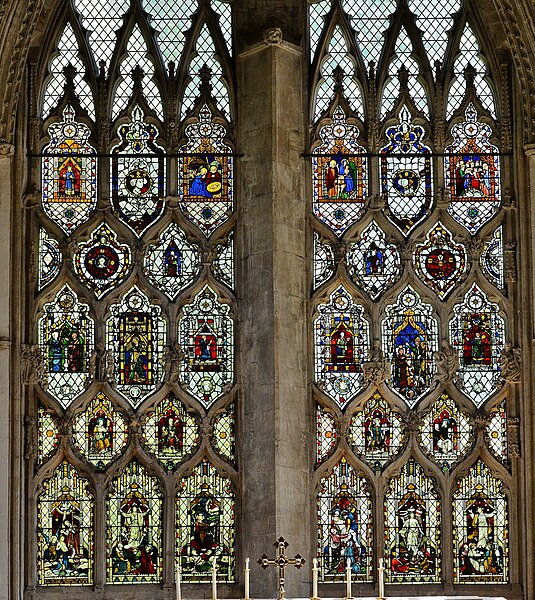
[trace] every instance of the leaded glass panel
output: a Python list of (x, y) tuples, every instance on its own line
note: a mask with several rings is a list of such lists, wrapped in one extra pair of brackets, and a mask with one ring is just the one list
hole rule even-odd
[(226, 410), (215, 417), (213, 422), (212, 437), (212, 445), (216, 453), (225, 460), (231, 464), (235, 464), (236, 456), (236, 438), (235, 407), (232, 402)]
[(316, 450), (316, 463), (319, 464), (332, 455), (337, 445), (339, 436), (337, 420), (333, 414), (318, 404), (316, 407), (316, 433), (317, 437)]
[(38, 465), (42, 465), (55, 453), (60, 441), (58, 422), (57, 417), (49, 410), (45, 409), (43, 405), (39, 404), (37, 418), (37, 461)]
[(316, 289), (331, 278), (335, 274), (336, 268), (333, 249), (331, 245), (322, 242), (318, 233), (314, 231), (314, 289)]
[(217, 15), (219, 20), (222, 36), (226, 44), (229, 54), (232, 54), (232, 0), (211, 0), (211, 6)]
[(310, 57), (311, 62), (313, 61), (316, 51), (325, 23), (325, 17), (328, 13), (331, 7), (331, 0), (320, 0), (316, 2), (309, 2), (308, 8), (309, 10), (309, 35), (311, 56)]
[(503, 238), (502, 225), (494, 231), (491, 239), (485, 242), (483, 250), (480, 259), (480, 265), (483, 272), (489, 281), (499, 289), (503, 290), (505, 286), (504, 277), (504, 257)]
[(38, 290), (42, 289), (55, 279), (61, 270), (63, 263), (63, 255), (60, 248), (59, 242), (42, 227), (40, 227), (39, 234), (38, 269)]
[(506, 402), (504, 398), (494, 409), (491, 410), (486, 428), (485, 435), (486, 441), (492, 454), (502, 463), (508, 464), (508, 438)]
[(222, 244), (218, 245), (218, 252), (212, 263), (212, 273), (219, 281), (227, 285), (230, 289), (234, 289), (235, 283), (234, 250), (234, 232), (232, 232), (227, 236), (227, 240)]

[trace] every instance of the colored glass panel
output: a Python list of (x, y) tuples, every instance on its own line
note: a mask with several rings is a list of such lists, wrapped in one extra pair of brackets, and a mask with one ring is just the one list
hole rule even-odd
[(504, 257), (503, 238), (502, 225), (495, 230), (491, 239), (485, 242), (484, 248), (480, 258), (480, 265), (483, 272), (489, 281), (499, 289), (503, 290), (505, 286), (504, 277)]
[(335, 416), (330, 412), (318, 405), (316, 407), (316, 432), (317, 436), (316, 453), (316, 463), (319, 464), (331, 456), (335, 449), (338, 442), (339, 435)]
[(387, 564), (386, 578), (389, 583), (423, 583), (440, 582), (441, 568), (440, 560), (441, 548), (441, 506), (434, 479), (426, 476), (421, 466), (413, 459), (409, 459), (403, 466), (399, 474), (389, 480), (384, 503), (385, 524), (384, 528), (385, 542), (385, 557)]
[(478, 460), (465, 477), (457, 481), (457, 485), (453, 497), (454, 580), (457, 583), (472, 583), (485, 582), (508, 583), (508, 504), (502, 481), (494, 477), (486, 464)]
[(328, 244), (320, 242), (321, 239), (318, 233), (314, 231), (314, 289), (318, 288), (327, 281), (334, 275), (336, 269), (333, 248)]
[(386, 133), (389, 143), (380, 150), (381, 157), (380, 162), (381, 192), (387, 208), (386, 214), (390, 221), (406, 236), (420, 223), (428, 216), (432, 202), (432, 181), (430, 148), (423, 143), (425, 132), (424, 128), (411, 122), (411, 117), (407, 107), (402, 107), (399, 114), (399, 123), (386, 129)]
[(49, 410), (45, 409), (40, 403), (38, 407), (37, 424), (37, 461), (38, 465), (44, 464), (55, 452), (60, 441), (57, 417)]
[(229, 304), (224, 304), (219, 301), (217, 295), (209, 286), (205, 286), (201, 292), (194, 298), (193, 302), (184, 306), (178, 321), (178, 334), (184, 357), (180, 364), (180, 376), (186, 390), (206, 408), (210, 406), (229, 389), (234, 380), (234, 324), (230, 314)]
[(219, 281), (227, 285), (230, 289), (234, 289), (235, 283), (234, 250), (234, 234), (232, 231), (228, 236), (225, 243), (218, 245), (218, 254), (214, 259), (212, 265), (212, 273)]
[(194, 469), (192, 474), (180, 479), (176, 508), (176, 546), (177, 556), (180, 566), (182, 580), (186, 582), (211, 582), (211, 572), (215, 560), (218, 582), (235, 582), (235, 495), (229, 479), (219, 474), (213, 465), (205, 458)]
[(41, 160), (42, 172), (42, 206), (45, 214), (69, 236), (81, 223), (88, 220), (96, 207), (97, 201), (97, 162), (94, 149), (89, 143), (90, 130), (86, 125), (75, 121), (75, 114), (71, 106), (67, 106), (63, 113), (63, 121), (51, 124), (47, 131), (51, 141), (43, 150), (43, 156)]
[(317, 316), (314, 321), (315, 369), (315, 383), (321, 390), (341, 406), (345, 407), (354, 396), (362, 389), (364, 384), (363, 377), (362, 362), (367, 356), (369, 348), (369, 323), (364, 317), (364, 308), (355, 302), (347, 290), (342, 286), (331, 294), (328, 303), (320, 304), (317, 309)]
[(235, 407), (232, 402), (225, 411), (219, 414), (214, 418), (212, 434), (212, 445), (216, 453), (225, 460), (232, 464), (235, 464), (236, 452), (236, 438)]
[(322, 127), (319, 132), (321, 144), (314, 149), (312, 159), (313, 181), (313, 211), (317, 218), (328, 226), (337, 236), (341, 236), (349, 227), (363, 216), (367, 193), (367, 159), (362, 156), (366, 150), (356, 142), (360, 134), (357, 126), (346, 123), (346, 115), (339, 105), (333, 113), (332, 123)]
[(438, 351), (438, 325), (431, 306), (422, 302), (419, 296), (409, 285), (399, 294), (396, 304), (386, 306), (386, 317), (382, 323), (382, 338), (383, 350), (386, 356), (392, 363), (392, 376), (388, 385), (407, 402), (409, 407), (413, 407), (421, 397), (429, 391), (436, 368), (434, 353)]
[(38, 290), (42, 289), (55, 279), (61, 270), (63, 263), (63, 256), (58, 241), (48, 233), (42, 226), (39, 231), (39, 248), (38, 281)]
[(371, 497), (365, 478), (359, 476), (355, 469), (348, 463), (346, 458), (342, 458), (327, 477), (322, 478), (318, 495), (318, 527), (317, 552), (320, 580), (324, 582), (341, 582), (345, 580), (347, 564), (351, 567), (352, 579), (363, 582), (371, 581), (371, 567), (373, 552), (372, 516)]
[(93, 581), (93, 518), (94, 502), (92, 494), (89, 490), (89, 484), (70, 463), (64, 461), (55, 470), (50, 478), (45, 480), (37, 502), (37, 564), (38, 584), (43, 586), (90, 585)]
[(485, 433), (486, 441), (493, 455), (502, 463), (508, 464), (508, 438), (506, 400), (504, 399), (491, 411)]

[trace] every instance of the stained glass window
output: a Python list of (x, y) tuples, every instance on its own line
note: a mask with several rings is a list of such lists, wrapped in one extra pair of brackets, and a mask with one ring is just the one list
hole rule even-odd
[(84, 412), (79, 413), (74, 417), (72, 426), (73, 430), (73, 446), (90, 464), (98, 470), (104, 470), (124, 449), (128, 440), (128, 429), (124, 415), (116, 411), (110, 401), (102, 392), (98, 392), (87, 406)]
[(407, 107), (402, 107), (399, 113), (399, 124), (387, 128), (386, 133), (389, 143), (381, 149), (381, 185), (382, 195), (387, 208), (387, 216), (406, 237), (415, 226), (428, 216), (432, 201), (432, 181), (430, 148), (423, 143), (425, 132), (424, 128), (411, 122), (411, 117)]
[(196, 450), (200, 442), (200, 433), (197, 415), (180, 401), (173, 393), (169, 393), (166, 397), (155, 405), (152, 409), (148, 411), (143, 421), (142, 434), (142, 442), (146, 449), (162, 463), (168, 471), (172, 471), (191, 456)]
[(224, 141), (227, 133), (223, 125), (215, 122), (208, 106), (204, 105), (199, 112), (198, 121), (186, 127), (187, 144), (181, 147), (178, 168), (180, 205), (182, 210), (207, 238), (222, 224), (226, 222), (232, 214), (234, 189), (232, 148)]
[(89, 218), (96, 207), (97, 199), (97, 161), (95, 157), (95, 150), (88, 142), (90, 131), (87, 125), (75, 121), (75, 113), (70, 105), (64, 109), (62, 122), (54, 123), (48, 128), (50, 143), (43, 149), (42, 168), (42, 206), (46, 215), (60, 227), (68, 235)]
[(225, 411), (220, 413), (214, 418), (212, 434), (212, 445), (216, 453), (231, 464), (235, 464), (235, 448), (236, 444), (235, 425), (235, 408), (232, 402)]
[(64, 460), (55, 470), (50, 478), (44, 481), (43, 489), (38, 498), (37, 509), (37, 542), (38, 584), (46, 586), (69, 585), (90, 585), (93, 581), (93, 519), (94, 501), (87, 479), (83, 478), (71, 464)]
[(395, 304), (386, 307), (386, 317), (382, 323), (382, 338), (383, 350), (386, 356), (392, 363), (392, 376), (390, 380), (390, 387), (405, 400), (409, 407), (413, 407), (417, 403), (418, 399), (430, 389), (436, 368), (434, 354), (438, 349), (438, 325), (431, 306), (422, 302), (419, 296), (409, 285), (399, 295)]
[(230, 480), (219, 474), (214, 466), (204, 458), (194, 469), (192, 474), (180, 479), (176, 507), (176, 544), (177, 560), (180, 566), (182, 580), (186, 582), (209, 582), (211, 578), (211, 571), (215, 560), (218, 582), (233, 582), (235, 578), (235, 496)]
[(60, 440), (59, 435), (58, 420), (52, 411), (46, 410), (40, 403), (38, 407), (37, 424), (37, 461), (39, 465), (43, 464), (53, 455), (59, 444)]
[(448, 209), (449, 214), (472, 234), (475, 235), (483, 225), (495, 215), (500, 206), (501, 195), (500, 160), (498, 153), (498, 148), (489, 142), (493, 130), (488, 124), (478, 121), (478, 115), (474, 106), (471, 102), (466, 109), (464, 122), (455, 124), (450, 130), (454, 143), (445, 148), (444, 166), (446, 183), (451, 199)]
[(363, 387), (363, 378), (362, 363), (367, 357), (369, 346), (369, 324), (364, 315), (364, 308), (355, 302), (349, 292), (342, 285), (330, 295), (328, 302), (318, 306), (314, 326), (315, 366), (315, 384), (341, 407), (345, 407), (349, 402)]
[(489, 301), (486, 294), (474, 283), (464, 298), (464, 302), (453, 307), (453, 317), (450, 322), (450, 343), (457, 352), (459, 357), (458, 384), (465, 395), (479, 408), (498, 388), (501, 384), (499, 376), (501, 352), (505, 343), (505, 323), (500, 314), (498, 305)]
[(175, 300), (179, 293), (196, 280), (201, 268), (200, 250), (197, 245), (189, 243), (186, 234), (176, 223), (171, 223), (161, 234), (157, 243), (148, 245), (144, 254), (143, 265), (144, 272), (149, 282), (156, 288), (164, 292), (170, 300)]
[(376, 222), (372, 221), (361, 234), (356, 242), (349, 247), (346, 261), (349, 274), (355, 283), (362, 288), (375, 300), (401, 276), (401, 261), (400, 254), (396, 246), (386, 241), (386, 235)]
[(491, 410), (485, 432), (485, 437), (488, 445), (493, 455), (502, 463), (507, 464), (508, 460), (508, 441), (507, 418), (506, 402), (503, 399), (498, 405)]
[(312, 158), (313, 180), (313, 213), (340, 237), (348, 228), (362, 217), (367, 194), (367, 160), (361, 155), (366, 151), (357, 141), (359, 134), (358, 126), (347, 123), (344, 111), (338, 105), (333, 114), (331, 124), (323, 126), (318, 133), (322, 143), (314, 149)]
[(422, 467), (413, 459), (409, 459), (403, 466), (399, 474), (390, 479), (386, 493), (384, 505), (385, 521), (385, 556), (387, 560), (387, 581), (391, 583), (422, 583), (441, 582), (441, 506), (434, 479), (425, 475)]
[(125, 396), (134, 407), (138, 406), (146, 396), (154, 391), (163, 378), (163, 353), (166, 342), (166, 324), (161, 315), (161, 307), (151, 304), (148, 297), (135, 285), (131, 290), (124, 295), (121, 302), (110, 307), (110, 316), (107, 321), (107, 350), (113, 358), (113, 371), (112, 378), (118, 391)]
[(334, 275), (336, 268), (333, 249), (330, 245), (322, 242), (320, 236), (317, 232), (314, 232), (314, 289), (316, 289), (331, 278)]
[(419, 436), (420, 443), (427, 455), (446, 473), (451, 470), (456, 463), (468, 453), (473, 440), (473, 429), (467, 414), (460, 410), (454, 400), (444, 393), (433, 403), (429, 412), (425, 416), (420, 427)]
[(89, 377), (89, 359), (94, 349), (94, 321), (89, 315), (89, 306), (79, 301), (75, 292), (66, 284), (57, 294), (54, 300), (44, 305), (43, 310), (43, 315), (39, 321), (39, 344), (43, 358), (47, 392), (61, 403), (64, 408), (68, 407), (73, 400), (86, 389), (86, 384)]
[(373, 545), (371, 497), (366, 479), (359, 475), (352, 465), (348, 463), (346, 458), (342, 458), (329, 475), (321, 480), (318, 496), (318, 527), (317, 550), (321, 582), (340, 582), (345, 580), (348, 562), (351, 567), (352, 579), (359, 581), (371, 581), (371, 568), (373, 553)]
[(466, 476), (457, 481), (456, 489), (453, 496), (453, 536), (455, 552), (454, 569), (454, 582), (459, 583), (491, 582), (506, 583), (508, 579), (508, 504), (502, 481), (494, 477), (486, 464), (479, 459), (472, 467)]
[(97, 298), (101, 298), (108, 292), (122, 283), (125, 279), (130, 268), (131, 254), (128, 245), (119, 243), (116, 234), (106, 223), (102, 223), (91, 234), (87, 242), (80, 243), (73, 259), (74, 270), (79, 279), (90, 289), (94, 292)]
[(228, 236), (226, 242), (218, 246), (218, 252), (212, 263), (212, 273), (219, 281), (227, 285), (230, 289), (234, 289), (235, 281), (234, 254), (234, 234), (232, 231)]
[(38, 270), (38, 290), (42, 289), (56, 278), (62, 268), (63, 262), (63, 256), (58, 241), (53, 237), (41, 226), (39, 233)]
[(111, 188), (113, 209), (119, 219), (125, 223), (140, 237), (147, 228), (160, 218), (164, 209), (165, 184), (164, 151), (157, 143), (158, 131), (155, 126), (144, 122), (144, 113), (137, 105), (132, 112), (131, 122), (120, 126), (118, 131), (121, 141), (112, 149), (111, 168)]
[(229, 305), (219, 301), (217, 295), (209, 286), (205, 286), (195, 297), (192, 303), (184, 305), (178, 320), (178, 337), (184, 356), (180, 364), (180, 374), (181, 382), (190, 394), (208, 409), (234, 382), (234, 325)]
[(222, 36), (226, 43), (227, 48), (230, 54), (232, 54), (232, 8), (231, 4), (232, 0), (211, 0), (211, 8), (217, 13), (222, 34)]
[(358, 455), (373, 469), (379, 472), (399, 454), (405, 446), (407, 440), (404, 425), (399, 413), (392, 411), (388, 402), (376, 391), (373, 396), (366, 402), (362, 409), (353, 416), (350, 422), (348, 440), (353, 451)]
[(325, 22), (325, 18), (331, 7), (331, 0), (319, 0), (316, 2), (309, 2), (308, 9), (309, 7), (309, 35), (311, 55), (310, 59), (313, 60), (315, 55), (316, 50)]
[(450, 231), (439, 222), (428, 233), (424, 244), (417, 245), (414, 252), (413, 260), (415, 271), (420, 280), (436, 292), (441, 300), (445, 299), (455, 286), (461, 281), (467, 270), (467, 256), (465, 246), (455, 241)]
[(485, 242), (483, 251), (480, 258), (480, 265), (483, 272), (487, 279), (499, 289), (503, 290), (505, 286), (504, 279), (504, 255), (502, 225), (495, 230), (491, 239)]
[(316, 407), (316, 418), (317, 424), (316, 431), (317, 435), (316, 454), (316, 463), (319, 464), (331, 456), (335, 449), (338, 442), (339, 435), (336, 417), (322, 406), (318, 404)]

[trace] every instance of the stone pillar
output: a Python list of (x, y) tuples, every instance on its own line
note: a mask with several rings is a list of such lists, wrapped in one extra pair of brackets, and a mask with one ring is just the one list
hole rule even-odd
[(307, 565), (299, 571), (293, 567), (286, 568), (286, 592), (288, 597), (308, 597), (313, 544), (311, 534), (311, 493), (309, 481), (313, 446), (312, 412), (308, 391), (306, 305), (307, 292), (305, 164), (302, 154), (306, 146), (305, 105), (305, 85), (306, 59), (303, 49), (285, 40), (285, 24), (271, 21), (265, 13), (277, 9), (279, 18), (288, 4), (287, 19), (297, 3), (289, 1), (263, 2), (253, 10), (256, 0), (248, 0), (237, 5), (243, 32), (247, 29), (246, 19), (251, 16), (274, 25), (265, 32), (263, 40), (242, 49), (238, 57), (238, 151), (244, 155), (238, 160), (236, 176), (238, 183), (238, 228), (237, 251), (239, 269), (237, 286), (240, 317), (238, 327), (239, 379), (242, 384), (239, 439), (241, 444), (240, 468), (242, 483), (240, 530), (243, 553), (238, 559), (251, 558), (251, 593), (253, 597), (276, 597), (276, 567), (263, 571), (255, 562), (262, 554), (275, 555), (274, 541), (282, 535), (290, 545), (286, 553), (292, 557), (298, 552), (307, 559)]

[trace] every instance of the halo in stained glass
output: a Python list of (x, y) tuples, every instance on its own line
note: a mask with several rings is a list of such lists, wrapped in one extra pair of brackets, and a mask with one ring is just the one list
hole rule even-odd
[(175, 300), (179, 293), (192, 283), (197, 277), (201, 268), (200, 251), (197, 245), (189, 243), (183, 230), (175, 223), (171, 223), (161, 234), (157, 242), (147, 246), (143, 259), (143, 270), (149, 282), (156, 288), (164, 292), (171, 301)]
[(81, 224), (89, 219), (96, 207), (97, 201), (97, 166), (96, 151), (88, 142), (91, 133), (87, 125), (75, 121), (75, 113), (71, 106), (67, 105), (63, 113), (63, 120), (50, 125), (48, 132), (51, 141), (43, 150), (41, 162), (42, 206), (45, 214), (69, 235)]
[(314, 321), (315, 368), (315, 382), (318, 387), (341, 407), (345, 407), (349, 402), (364, 386), (362, 363), (369, 351), (369, 323), (364, 317), (364, 308), (353, 300), (352, 295), (341, 285), (330, 295), (329, 302), (318, 305), (317, 316)]
[(37, 502), (37, 581), (40, 586), (76, 586), (91, 585), (93, 581), (93, 530), (94, 499), (89, 487), (89, 481), (81, 476), (69, 462), (63, 461), (54, 471), (51, 477), (45, 480)]
[(346, 262), (348, 271), (353, 281), (367, 292), (373, 300), (377, 299), (383, 292), (394, 284), (401, 274), (401, 260), (399, 251), (395, 245), (387, 243), (385, 234), (378, 224), (372, 221), (360, 235), (356, 243), (350, 245), (347, 254)]
[(320, 581), (325, 582), (343, 582), (346, 576), (346, 567), (350, 565), (352, 579), (362, 582), (371, 581), (371, 569), (373, 553), (373, 532), (371, 495), (365, 478), (360, 476), (343, 456), (339, 463), (335, 465), (329, 475), (321, 480), (317, 501), (317, 516), (318, 524), (317, 553)]
[(214, 418), (211, 439), (214, 450), (218, 455), (228, 462), (234, 465), (236, 458), (236, 439), (235, 406), (232, 402), (225, 411), (220, 413)]
[(386, 216), (406, 237), (420, 223), (428, 216), (431, 207), (433, 186), (432, 181), (430, 148), (423, 143), (425, 132), (424, 128), (411, 122), (409, 110), (403, 106), (400, 110), (398, 124), (387, 128), (386, 133), (389, 143), (380, 150), (380, 167), (381, 191), (386, 207)]
[(486, 294), (474, 283), (465, 296), (463, 303), (457, 304), (453, 307), (453, 317), (450, 322), (449, 328), (451, 345), (458, 352), (459, 360), (458, 378), (460, 390), (479, 408), (500, 386), (500, 358), (505, 342), (505, 323), (500, 314), (498, 305), (489, 301)]
[(63, 256), (58, 241), (52, 236), (41, 226), (39, 231), (38, 270), (38, 290), (43, 289), (57, 277), (63, 265)]
[(338, 442), (339, 434), (335, 416), (330, 412), (318, 404), (316, 407), (316, 464), (320, 464), (332, 455)]
[(235, 582), (235, 495), (230, 480), (219, 473), (207, 459), (203, 459), (193, 470), (192, 474), (182, 478), (179, 483), (176, 506), (176, 549), (182, 581), (199, 583), (211, 581), (213, 565), (215, 561), (218, 582)]
[(58, 423), (58, 419), (51, 411), (46, 409), (39, 402), (37, 418), (37, 463), (39, 466), (45, 463), (55, 452), (58, 447), (60, 440)]
[(199, 425), (193, 411), (189, 410), (173, 393), (169, 393), (166, 397), (155, 405), (146, 415), (143, 420), (141, 440), (148, 452), (159, 460), (168, 471), (172, 471), (180, 464), (186, 461), (196, 450), (200, 442), (200, 434)]
[(186, 215), (202, 232), (208, 238), (221, 225), (229, 219), (233, 211), (234, 184), (232, 148), (224, 142), (227, 131), (221, 124), (214, 122), (210, 109), (204, 104), (199, 113), (198, 122), (188, 125), (185, 132), (189, 142), (179, 149), (178, 170), (179, 200), (180, 208)]
[(386, 578), (389, 583), (429, 583), (441, 581), (441, 504), (434, 479), (425, 475), (421, 466), (412, 457), (403, 466), (399, 474), (389, 480), (384, 502), (384, 512), (385, 518), (384, 531), (385, 547), (384, 551), (387, 564)]
[(314, 289), (318, 288), (332, 277), (336, 271), (336, 267), (334, 257), (334, 253), (331, 245), (321, 242), (319, 234), (314, 231), (314, 261), (313, 265), (314, 271)]
[(467, 475), (456, 482), (456, 488), (453, 497), (454, 583), (470, 583), (487, 582), (508, 583), (509, 557), (508, 504), (502, 481), (494, 477), (486, 464), (479, 459), (469, 471)]
[(94, 321), (89, 315), (89, 306), (80, 302), (74, 291), (66, 284), (56, 295), (53, 301), (44, 305), (43, 310), (43, 315), (39, 320), (38, 328), (39, 334), (39, 344), (43, 357), (46, 382), (46, 391), (53, 397), (66, 409), (73, 400), (85, 390), (89, 379), (89, 359), (94, 349)]
[(158, 131), (154, 125), (144, 122), (144, 113), (138, 105), (132, 111), (130, 123), (121, 125), (117, 131), (121, 141), (111, 150), (111, 180), (112, 208), (117, 217), (131, 228), (139, 237), (162, 216), (165, 206), (165, 154), (163, 148), (157, 143)]
[(382, 340), (383, 350), (387, 358), (392, 361), (392, 376), (389, 382), (389, 387), (404, 399), (408, 406), (412, 408), (422, 396), (426, 394), (430, 389), (436, 368), (434, 354), (438, 349), (438, 324), (431, 305), (423, 303), (420, 296), (408, 285), (398, 296), (396, 304), (388, 305), (385, 310), (386, 316), (382, 323)]
[(504, 274), (504, 259), (503, 236), (502, 225), (494, 231), (491, 239), (485, 242), (483, 251), (480, 257), (480, 265), (483, 272), (487, 279), (500, 290), (505, 289)]
[(363, 156), (365, 149), (357, 143), (359, 132), (357, 126), (347, 123), (345, 113), (341, 107), (337, 106), (333, 114), (332, 123), (321, 127), (319, 134), (322, 143), (314, 149), (312, 159), (313, 183), (313, 211), (317, 218), (324, 223), (339, 237), (353, 224), (363, 216), (367, 194), (367, 159)]
[(493, 130), (488, 124), (478, 121), (478, 113), (471, 102), (465, 110), (465, 121), (452, 126), (451, 132), (454, 142), (445, 148), (444, 166), (445, 172), (445, 184), (450, 194), (449, 214), (474, 236), (482, 226), (494, 217), (501, 205), (501, 182), (499, 149), (489, 142)]
[(230, 306), (219, 301), (216, 293), (207, 285), (195, 297), (191, 303), (184, 306), (178, 320), (178, 334), (184, 357), (180, 364), (180, 372), (181, 382), (190, 394), (207, 409), (227, 391), (234, 381), (234, 324), (230, 312)]
[(218, 252), (212, 263), (212, 273), (219, 281), (227, 285), (230, 289), (234, 289), (235, 283), (234, 249), (234, 232), (230, 232), (226, 241), (222, 244), (218, 245)]
[(426, 454), (446, 473), (451, 470), (458, 461), (466, 456), (473, 441), (473, 428), (467, 414), (459, 410), (457, 404), (444, 392), (433, 404), (430, 410), (424, 417), (419, 429), (419, 441)]
[(402, 451), (406, 444), (406, 438), (405, 429), (400, 415), (396, 412), (392, 411), (388, 402), (376, 391), (373, 396), (366, 402), (362, 409), (353, 416), (349, 424), (348, 442), (355, 453), (359, 456), (374, 470), (380, 472)]
[(413, 256), (414, 269), (420, 281), (436, 292), (440, 299), (444, 300), (456, 285), (461, 281), (467, 270), (467, 257), (465, 245), (455, 242), (451, 233), (439, 222), (429, 231), (423, 244), (416, 245)]
[(117, 584), (156, 583), (161, 581), (163, 562), (162, 533), (162, 515), (163, 497), (157, 478), (150, 476), (145, 468), (140, 463), (133, 461), (126, 466), (119, 476), (113, 479), (106, 503), (106, 566), (108, 583)]
[(73, 418), (72, 429), (72, 442), (76, 451), (96, 469), (100, 471), (105, 469), (125, 448), (128, 440), (128, 427), (124, 415), (116, 411), (108, 398), (102, 392), (98, 392), (96, 396), (91, 400), (84, 412), (79, 413)]
[(504, 398), (496, 407), (491, 410), (485, 432), (485, 439), (490, 450), (497, 459), (504, 464), (508, 464), (508, 422), (506, 406), (506, 402)]
[(107, 334), (107, 350), (113, 357), (113, 378), (117, 391), (125, 397), (133, 407), (137, 407), (145, 397), (154, 392), (163, 379), (163, 354), (166, 343), (166, 324), (161, 315), (161, 308), (150, 303), (149, 298), (135, 285), (124, 295), (119, 303), (111, 306), (106, 326)]
[(79, 243), (73, 258), (73, 268), (80, 281), (95, 293), (96, 297), (100, 299), (107, 293), (119, 285), (125, 280), (130, 267), (131, 259), (131, 253), (128, 245), (118, 243), (117, 234), (105, 223), (101, 223), (91, 234), (87, 242)]

